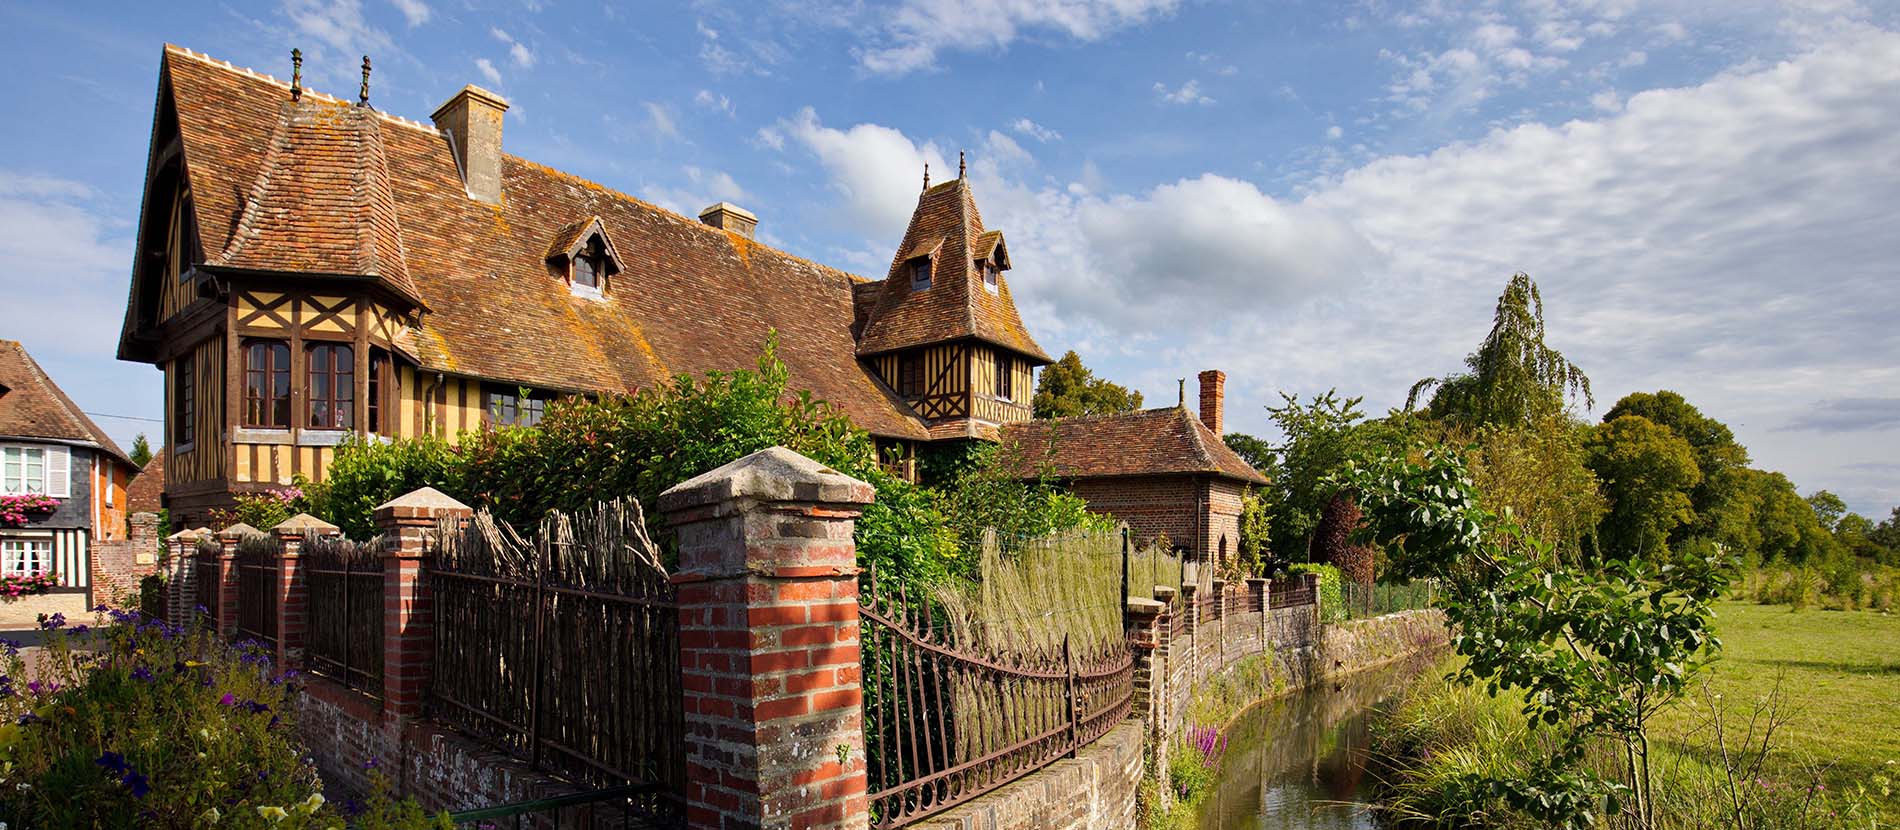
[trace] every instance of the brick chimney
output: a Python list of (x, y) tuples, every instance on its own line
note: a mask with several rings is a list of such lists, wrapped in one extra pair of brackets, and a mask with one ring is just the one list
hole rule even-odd
[(1201, 422), (1217, 436), (1223, 436), (1224, 419), (1223, 410), (1225, 373), (1218, 370), (1207, 370), (1199, 373), (1198, 377), (1200, 384), (1199, 415)]
[(700, 212), (699, 217), (702, 222), (708, 225), (737, 233), (749, 239), (754, 238), (754, 232), (758, 223), (757, 217), (750, 212), (736, 205), (722, 201), (707, 207)]
[(502, 184), (502, 142), (503, 116), (509, 105), (507, 101), (494, 93), (469, 84), (436, 110), (431, 117), (438, 129), (447, 135), (469, 198), (493, 204), (500, 204)]

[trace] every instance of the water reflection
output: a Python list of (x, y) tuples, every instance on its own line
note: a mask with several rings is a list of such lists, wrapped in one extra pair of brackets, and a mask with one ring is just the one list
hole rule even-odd
[(1219, 774), (1219, 784), (1202, 807), (1200, 826), (1206, 830), (1373, 830), (1378, 826), (1365, 802), (1370, 798), (1366, 769), (1370, 751), (1369, 728), (1374, 708), (1402, 689), (1411, 676), (1432, 666), (1431, 657), (1425, 656), (1354, 675), (1337, 684), (1328, 682), (1252, 708), (1235, 721)]

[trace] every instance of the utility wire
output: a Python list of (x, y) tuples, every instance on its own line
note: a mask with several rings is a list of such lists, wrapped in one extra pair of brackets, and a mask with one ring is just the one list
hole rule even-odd
[(83, 413), (90, 416), (117, 419), (158, 423), (163, 423), (163, 419), (138, 416), (131, 416), (94, 412), (88, 412)]

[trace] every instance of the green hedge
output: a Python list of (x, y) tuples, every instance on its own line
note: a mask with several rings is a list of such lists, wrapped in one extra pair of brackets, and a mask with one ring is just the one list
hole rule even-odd
[(1313, 573), (1319, 575), (1317, 600), (1320, 606), (1321, 619), (1325, 622), (1339, 622), (1345, 618), (1346, 610), (1343, 602), (1341, 573), (1338, 568), (1330, 564), (1308, 563), (1297, 563), (1289, 567), (1289, 572), (1295, 574)]

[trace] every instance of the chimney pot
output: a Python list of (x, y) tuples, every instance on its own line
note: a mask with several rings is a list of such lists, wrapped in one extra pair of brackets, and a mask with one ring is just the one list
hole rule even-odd
[(1207, 370), (1199, 373), (1200, 395), (1199, 416), (1202, 423), (1217, 436), (1224, 436), (1224, 389), (1225, 373), (1218, 370)]
[(502, 140), (503, 118), (509, 103), (497, 94), (469, 84), (436, 110), (432, 117), (437, 129), (447, 134), (468, 194), (471, 198), (492, 204), (500, 204), (502, 184)]
[(707, 225), (737, 233), (748, 239), (753, 239), (758, 220), (755, 215), (741, 207), (722, 201), (709, 206), (700, 212), (699, 219)]

